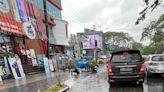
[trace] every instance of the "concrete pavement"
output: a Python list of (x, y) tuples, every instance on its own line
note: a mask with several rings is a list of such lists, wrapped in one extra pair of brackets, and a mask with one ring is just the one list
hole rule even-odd
[(70, 78), (70, 74), (71, 73), (67, 72), (58, 73), (53, 72), (48, 74), (43, 73), (34, 75), (27, 76), (26, 79), (17, 80), (13, 79), (3, 81), (3, 83), (4, 84), (0, 85), (0, 92), (35, 92), (40, 88), (45, 88), (49, 86), (58, 82), (57, 78), (60, 78), (61, 81), (65, 81), (69, 79)]

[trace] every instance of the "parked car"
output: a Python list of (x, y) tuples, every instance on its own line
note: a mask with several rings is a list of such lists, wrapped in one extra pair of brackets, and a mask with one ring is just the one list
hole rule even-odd
[(122, 51), (116, 51), (112, 53), (111, 54), (110, 61), (108, 63), (108, 83), (109, 81), (110, 85), (112, 85), (116, 82), (125, 81), (129, 81), (138, 82), (138, 84), (142, 85), (143, 81), (144, 83), (145, 74), (143, 62), (143, 60), (139, 50), (124, 50)]
[(146, 58), (145, 63), (144, 63), (147, 76), (154, 74), (164, 74), (164, 54), (153, 54), (151, 55), (150, 55)]

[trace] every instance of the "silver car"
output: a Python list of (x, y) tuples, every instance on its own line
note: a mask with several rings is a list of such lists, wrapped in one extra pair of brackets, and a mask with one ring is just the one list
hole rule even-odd
[(147, 76), (154, 74), (164, 74), (164, 54), (151, 54), (153, 55), (149, 55), (146, 59), (144, 63)]

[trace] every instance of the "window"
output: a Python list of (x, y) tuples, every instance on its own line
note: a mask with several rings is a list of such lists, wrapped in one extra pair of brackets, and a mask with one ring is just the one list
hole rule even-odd
[(164, 56), (153, 56), (152, 59), (152, 61), (164, 61)]
[(114, 55), (111, 60), (111, 62), (137, 62), (141, 60), (141, 56), (138, 54), (128, 54), (126, 55), (121, 54), (117, 55)]

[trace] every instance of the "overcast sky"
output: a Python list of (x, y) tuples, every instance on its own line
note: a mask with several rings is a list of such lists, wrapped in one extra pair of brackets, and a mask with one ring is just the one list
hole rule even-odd
[(101, 27), (97, 27), (97, 30), (103, 30), (104, 32), (109, 31), (117, 31), (128, 32), (136, 41), (140, 41), (140, 39), (143, 27), (144, 27), (152, 20), (154, 20), (158, 18), (161, 13), (164, 13), (164, 10), (161, 10), (164, 8), (158, 8), (153, 12), (149, 14), (144, 22), (142, 22), (138, 25), (136, 27), (135, 22), (139, 15), (138, 16), (139, 11), (140, 11), (144, 8), (145, 4), (144, 5), (143, 0), (62, 0), (62, 6), (63, 8), (62, 13), (63, 19), (69, 22), (69, 26), (68, 28), (69, 34), (73, 33), (74, 34), (79, 32), (83, 32), (84, 27), (90, 27), (95, 24), (96, 25), (101, 25)]

